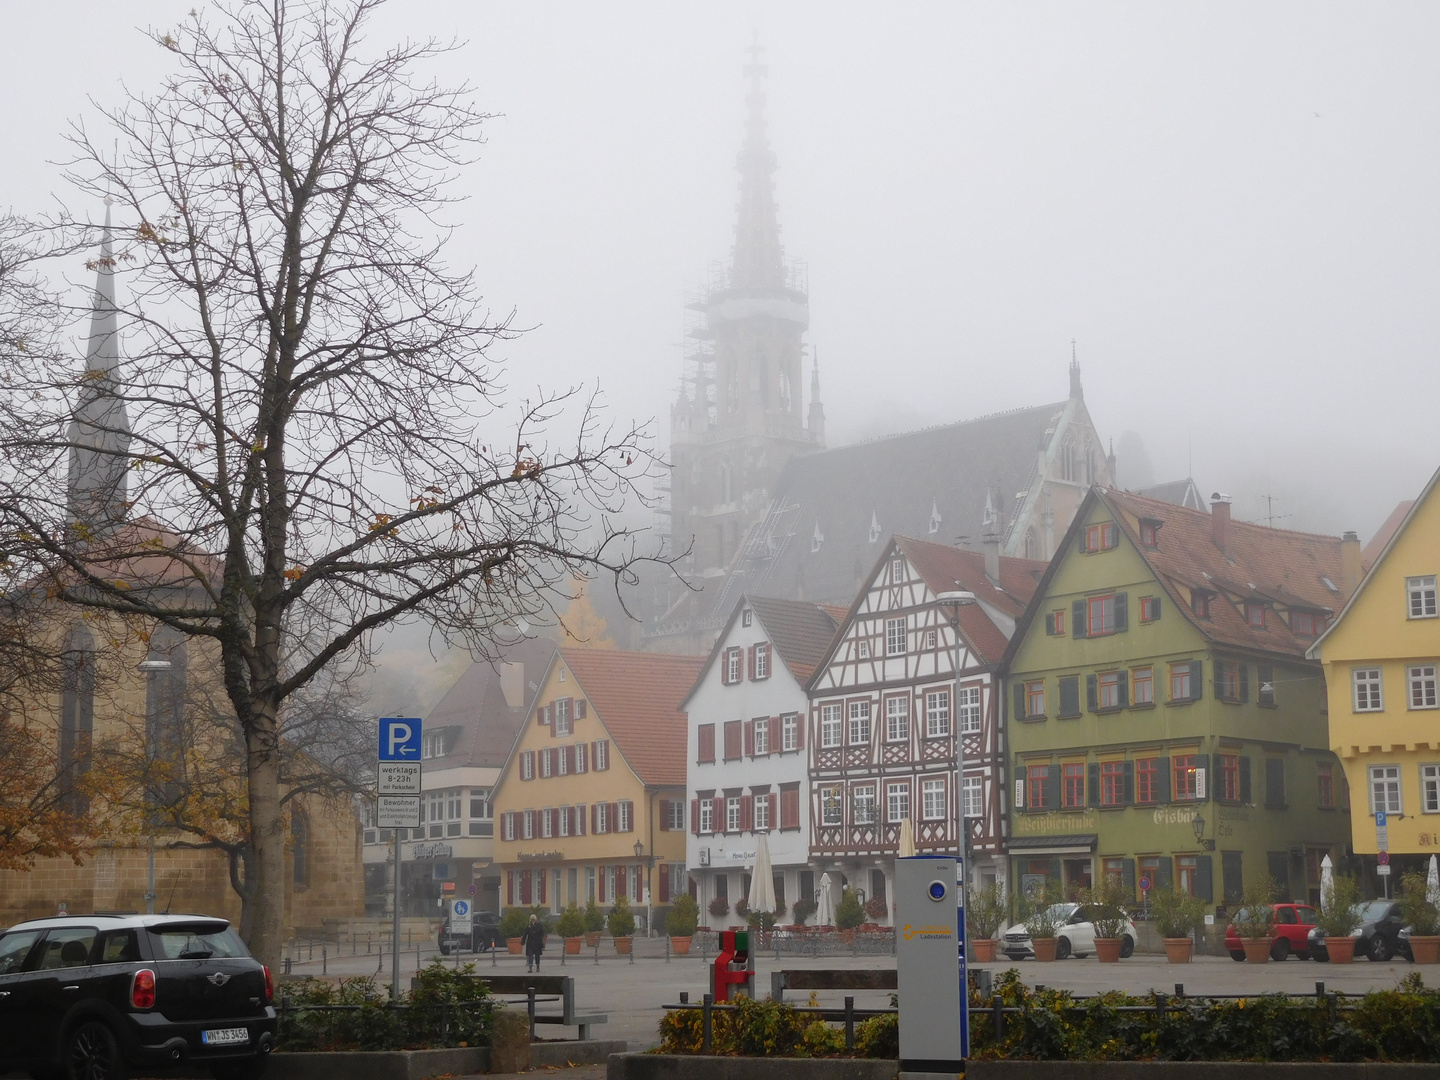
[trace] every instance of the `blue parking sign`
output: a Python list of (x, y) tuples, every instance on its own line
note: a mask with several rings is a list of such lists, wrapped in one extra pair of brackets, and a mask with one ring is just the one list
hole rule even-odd
[(378, 760), (382, 762), (393, 761), (420, 761), (421, 755), (422, 721), (417, 718), (379, 718)]

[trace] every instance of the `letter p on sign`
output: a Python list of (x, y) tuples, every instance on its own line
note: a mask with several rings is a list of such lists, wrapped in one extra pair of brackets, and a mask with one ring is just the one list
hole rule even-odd
[(421, 757), (422, 722), (418, 719), (412, 718), (381, 718), (379, 722), (378, 761), (419, 761)]

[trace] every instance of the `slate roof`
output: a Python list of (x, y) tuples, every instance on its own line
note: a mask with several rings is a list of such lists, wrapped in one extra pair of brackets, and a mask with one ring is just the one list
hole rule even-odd
[(529, 713), (530, 703), (556, 650), (555, 644), (547, 639), (525, 639), (503, 650), (501, 660), (523, 665), (523, 679), (518, 705), (512, 706), (506, 700), (498, 667), (487, 662), (472, 662), (424, 719), (425, 729), (456, 728), (453, 741), (447, 739), (447, 755), (432, 764), (433, 769), (466, 766), (503, 766), (519, 731)]
[(648, 785), (684, 785), (686, 777), (686, 718), (680, 707), (703, 665), (705, 658), (662, 654), (564, 648), (559, 652), (594, 714), (601, 720), (620, 754), (642, 782)]
[(1206, 502), (1192, 477), (1137, 489), (1135, 493), (1143, 497), (1156, 499), (1177, 505), (1202, 510), (1206, 509)]
[[(994, 508), (1003, 524), (1013, 514), (1015, 495), (1028, 487), (1039, 458), (1069, 402), (1059, 401), (791, 458), (780, 473), (769, 516), (753, 533), (730, 576), (732, 585), (719, 591), (712, 616), (728, 611), (739, 594), (781, 595), (848, 604), (891, 535), (934, 535), (948, 542), (958, 535), (978, 536), (988, 493), (999, 502)], [(938, 532), (928, 533), (933, 509), (942, 518)], [(873, 519), (880, 532), (874, 543), (868, 538)], [(823, 538), (817, 551), (811, 552), (817, 527)]]
[(823, 658), (845, 612), (834, 613), (837, 609), (810, 602), (754, 597), (746, 599), (766, 630), (772, 644), (798, 683), (804, 685)]

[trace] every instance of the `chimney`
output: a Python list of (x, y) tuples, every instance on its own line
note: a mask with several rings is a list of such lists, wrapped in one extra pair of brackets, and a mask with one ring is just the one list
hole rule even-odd
[(1214, 491), (1211, 496), (1212, 539), (1216, 546), (1227, 559), (1229, 558), (1229, 546), (1231, 519), (1231, 501), (1228, 495)]
[(1361, 546), (1357, 533), (1353, 531), (1345, 531), (1341, 541), (1341, 565), (1344, 593), (1347, 598), (1358, 588), (1362, 575)]
[(984, 571), (987, 578), (993, 586), (1000, 587), (1000, 553), (1001, 537), (998, 532), (988, 531), (982, 536), (982, 544), (984, 559)]

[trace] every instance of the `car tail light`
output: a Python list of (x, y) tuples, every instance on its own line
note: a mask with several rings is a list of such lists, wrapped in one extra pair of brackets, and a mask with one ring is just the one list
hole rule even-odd
[(149, 969), (140, 969), (133, 975), (130, 998), (133, 1007), (139, 1009), (149, 1009), (155, 1005), (156, 993), (156, 981), (154, 972)]
[(265, 1003), (269, 1003), (274, 998), (274, 991), (273, 978), (270, 970), (268, 966), (262, 965), (264, 977)]

